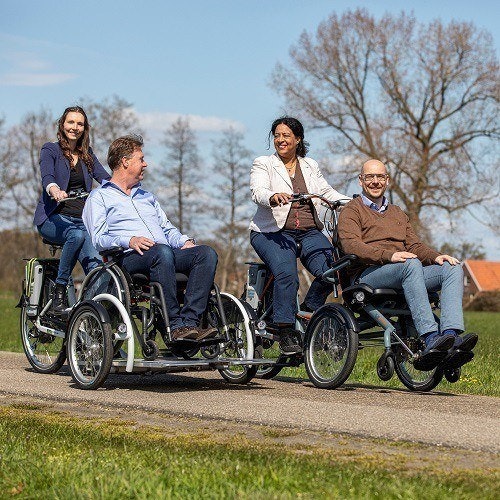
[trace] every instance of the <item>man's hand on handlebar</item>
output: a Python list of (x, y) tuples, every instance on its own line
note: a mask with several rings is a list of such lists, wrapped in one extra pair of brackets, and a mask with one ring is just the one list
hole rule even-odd
[(140, 236), (141, 237), (135, 237), (135, 236), (130, 239), (129, 243), (129, 247), (134, 250), (141, 255), (143, 255), (143, 251), (141, 250), (147, 250), (151, 248), (151, 247), (155, 245), (154, 241), (148, 238)]

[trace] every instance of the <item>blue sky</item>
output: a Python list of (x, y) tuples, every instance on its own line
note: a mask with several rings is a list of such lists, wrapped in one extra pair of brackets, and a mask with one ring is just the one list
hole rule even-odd
[[(453, 19), (471, 21), (492, 33), (498, 48), (499, 1), (434, 0), (402, 1), (394, 0), (351, 1), (343, 0), (246, 0), (192, 0), (188, 2), (166, 0), (122, 1), (111, 0), (68, 2), (49, 0), (0, 0), (0, 111), (9, 125), (15, 124), (28, 112), (47, 107), (57, 114), (84, 95), (96, 100), (116, 94), (131, 102), (152, 142), (178, 115), (190, 115), (193, 128), (198, 132), (202, 153), (209, 155), (210, 138), (231, 123), (245, 133), (247, 147), (256, 154), (266, 154), (268, 127), (274, 118), (286, 111), (286, 104), (269, 87), (270, 74), (277, 62), (287, 63), (289, 47), (295, 43), (303, 30), (312, 31), (334, 11), (340, 14), (349, 8), (364, 7), (377, 16), (387, 12), (413, 11), (419, 20), (428, 21), (437, 17), (445, 21)], [(311, 157), (320, 149), (311, 135)]]

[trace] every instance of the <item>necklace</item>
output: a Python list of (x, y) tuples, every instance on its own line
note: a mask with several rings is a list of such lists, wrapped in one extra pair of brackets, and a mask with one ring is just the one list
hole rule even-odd
[(285, 163), (285, 168), (287, 169), (288, 173), (289, 172), (295, 168), (297, 164), (297, 158), (295, 158), (293, 165), (289, 167), (288, 168)]

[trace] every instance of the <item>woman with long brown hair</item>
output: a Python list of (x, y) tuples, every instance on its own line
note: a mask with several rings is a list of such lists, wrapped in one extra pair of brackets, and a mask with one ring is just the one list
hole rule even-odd
[(63, 245), (56, 281), (56, 287), (53, 299), (53, 309), (61, 313), (66, 307), (66, 290), (72, 271), (78, 260), (86, 274), (102, 261), (92, 245), (90, 237), (86, 230), (82, 220), (82, 212), (85, 201), (83, 198), (66, 200), (69, 192), (91, 192), (93, 179), (99, 182), (110, 177), (90, 148), (89, 141), (89, 132), (90, 126), (85, 111), (79, 106), (66, 108), (58, 121), (57, 142), (43, 144), (40, 155), (40, 167), (43, 191), (35, 212), (34, 223), (42, 237), (52, 242)]

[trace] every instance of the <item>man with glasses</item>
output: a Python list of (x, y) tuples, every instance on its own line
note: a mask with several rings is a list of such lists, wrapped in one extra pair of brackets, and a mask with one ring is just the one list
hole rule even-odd
[[(353, 283), (362, 283), (375, 288), (389, 288), (402, 289), (411, 312), (415, 327), (425, 346), (414, 366), (420, 370), (431, 370), (441, 363), (447, 368), (457, 368), (473, 358), (473, 349), (478, 339), (476, 334), (461, 335), (464, 330), (462, 306), (463, 284), (463, 273), (459, 261), (454, 257), (437, 252), (426, 245), (418, 238), (412, 228), (407, 215), (397, 206), (389, 203), (384, 195), (389, 184), (389, 176), (385, 165), (379, 160), (371, 159), (364, 163), (358, 180), (363, 192), (343, 208), (339, 217), (339, 235), (343, 253), (358, 255), (358, 261), (349, 271)], [(441, 315), (439, 325), (433, 314), (428, 298), (428, 291), (441, 291)]]

